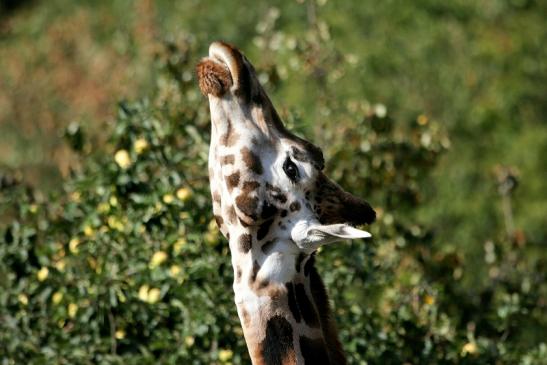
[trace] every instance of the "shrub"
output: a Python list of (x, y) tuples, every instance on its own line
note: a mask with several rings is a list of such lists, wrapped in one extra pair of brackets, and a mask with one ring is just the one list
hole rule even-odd
[[(149, 100), (121, 104), (106, 147), (96, 151), (82, 129), (73, 124), (67, 131), (68, 142), (80, 156), (81, 165), (55, 194), (46, 197), (25, 186), (9, 184), (0, 192), (2, 214), (9, 218), (2, 231), (0, 250), (0, 356), (3, 364), (89, 364), (175, 364), (248, 363), (248, 355), (233, 302), (231, 269), (228, 247), (212, 220), (206, 165), (209, 133), (208, 111), (191, 78), (179, 76), (191, 72), (196, 57), (193, 43), (171, 44), (157, 59), (163, 71)], [(331, 246), (318, 253), (319, 266), (334, 303), (341, 338), (353, 364), (466, 363), (533, 364), (547, 357), (547, 349), (541, 336), (546, 326), (544, 315), (545, 278), (539, 261), (531, 263), (519, 255), (517, 244), (497, 237), (485, 245), (490, 269), (498, 274), (483, 287), (472, 289), (460, 280), (467, 266), (461, 253), (434, 244), (434, 232), (415, 220), (413, 213), (424, 201), (423, 192), (430, 171), (449, 144), (439, 125), (422, 114), (405, 123), (397, 123), (388, 116), (384, 106), (358, 101), (348, 106), (343, 100), (320, 99), (318, 107), (344, 121), (338, 130), (321, 124), (312, 127), (325, 131), (315, 139), (330, 141), (326, 149), (329, 173), (347, 189), (370, 200), (378, 210), (378, 221), (370, 228), (375, 240), (371, 243), (358, 241)], [(296, 112), (282, 110), (283, 116), (296, 131), (311, 133)], [(310, 51), (304, 46), (297, 54), (304, 60)], [(277, 86), (271, 78), (268, 87)]]

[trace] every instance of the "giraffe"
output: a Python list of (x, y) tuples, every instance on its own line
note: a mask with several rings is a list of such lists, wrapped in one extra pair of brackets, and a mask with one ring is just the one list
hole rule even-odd
[(237, 310), (250, 356), (253, 364), (346, 364), (346, 358), (341, 346), (333, 319), (325, 287), (314, 265), (316, 249), (326, 244), (342, 240), (371, 237), (369, 233), (353, 226), (374, 222), (375, 212), (368, 203), (345, 191), (324, 174), (324, 158), (320, 148), (288, 131), (259, 82), (253, 66), (239, 50), (225, 42), (213, 42), (209, 48), (209, 56), (201, 60), (196, 68), (200, 90), (208, 97), (211, 117), (211, 140), (208, 164), (214, 216), (221, 232), (228, 239), (234, 273), (233, 288)]

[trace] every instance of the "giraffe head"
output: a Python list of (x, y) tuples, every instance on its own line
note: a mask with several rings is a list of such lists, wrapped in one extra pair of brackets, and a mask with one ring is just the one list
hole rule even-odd
[(209, 55), (198, 64), (197, 71), (200, 89), (209, 99), (212, 123), (212, 135), (210, 155), (210, 169), (215, 215), (223, 233), (227, 235), (236, 227), (257, 227), (257, 241), (285, 241), (294, 243), (295, 249), (308, 254), (324, 244), (339, 240), (370, 237), (369, 233), (354, 227), (362, 224), (374, 222), (375, 212), (367, 202), (345, 191), (323, 173), (324, 161), (322, 152), (318, 147), (287, 130), (258, 80), (253, 66), (239, 50), (223, 42), (214, 42), (209, 49)]

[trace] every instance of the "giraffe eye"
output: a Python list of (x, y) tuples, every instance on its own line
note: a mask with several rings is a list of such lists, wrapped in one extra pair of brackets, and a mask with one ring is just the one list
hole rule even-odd
[(295, 182), (299, 179), (299, 174), (298, 169), (294, 162), (288, 157), (287, 157), (283, 165), (283, 169), (288, 178), (293, 182)]

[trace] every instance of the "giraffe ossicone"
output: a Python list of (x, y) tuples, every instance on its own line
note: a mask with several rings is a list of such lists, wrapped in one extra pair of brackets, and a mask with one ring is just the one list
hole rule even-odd
[(234, 288), (235, 300), (245, 338), (253, 364), (346, 364), (346, 359), (339, 341), (325, 288), (314, 266), (315, 252), (322, 245), (342, 240), (371, 237), (367, 232), (354, 227), (358, 225), (373, 223), (376, 214), (367, 202), (345, 191), (325, 175), (323, 154), (317, 146), (293, 134), (286, 129), (259, 81), (252, 65), (240, 51), (227, 43), (213, 42), (209, 49), (209, 56), (203, 59), (196, 68), (200, 90), (208, 97), (212, 123), (209, 156), (209, 172), (214, 216), (223, 235), (228, 239), (234, 271)]

